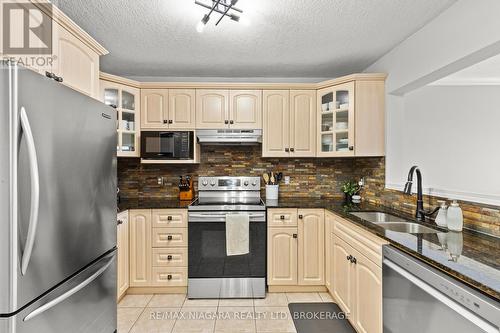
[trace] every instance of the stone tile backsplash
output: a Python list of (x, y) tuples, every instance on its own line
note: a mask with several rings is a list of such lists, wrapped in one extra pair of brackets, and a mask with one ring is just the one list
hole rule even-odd
[[(329, 159), (301, 158), (292, 159), (282, 158), (262, 158), (260, 146), (202, 146), (201, 163), (196, 165), (151, 165), (141, 164), (139, 158), (119, 158), (118, 167), (118, 182), (122, 197), (143, 199), (152, 198), (178, 198), (177, 186), (180, 175), (194, 175), (195, 189), (197, 185), (197, 176), (221, 176), (225, 175), (240, 176), (259, 176), (268, 171), (280, 172), (291, 177), (290, 185), (280, 184), (280, 197), (287, 197), (338, 198), (344, 198), (340, 188), (345, 181), (366, 177), (366, 185), (362, 193), (363, 200), (389, 207), (409, 213), (414, 213), (416, 201), (415, 196), (408, 196), (399, 191), (385, 189), (385, 158), (333, 158)], [(500, 207), (460, 201), (464, 214), (464, 224), (468, 228), (500, 236)], [(424, 200), (426, 208), (438, 206), (436, 201), (444, 198), (425, 196)], [(166, 185), (158, 185), (157, 177), (164, 177)]]

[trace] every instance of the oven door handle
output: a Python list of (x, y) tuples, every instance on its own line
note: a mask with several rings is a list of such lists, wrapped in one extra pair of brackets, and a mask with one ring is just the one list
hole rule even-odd
[[(188, 217), (191, 218), (226, 218), (226, 215), (240, 215), (238, 214), (216, 214), (218, 215), (212, 214), (189, 214)], [(250, 218), (260, 218), (265, 217), (265, 214), (248, 214)]]

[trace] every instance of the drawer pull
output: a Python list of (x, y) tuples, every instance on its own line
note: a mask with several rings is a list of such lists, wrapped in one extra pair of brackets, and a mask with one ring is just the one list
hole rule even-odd
[(283, 216), (282, 214), (280, 217), (281, 220), (284, 220), (285, 218), (284, 214)]
[(167, 219), (169, 221), (173, 220), (172, 219), (172, 216), (168, 216)]
[(296, 238), (299, 236), (297, 234), (293, 234), (293, 238), (297, 239)]
[(298, 217), (299, 219), (303, 219), (303, 215), (299, 215)]
[(168, 261), (172, 260), (172, 255), (168, 255), (167, 258), (167, 260), (170, 260)]
[(172, 240), (172, 235), (168, 235), (167, 238), (167, 240)]
[(168, 275), (167, 276), (167, 280), (171, 280), (172, 279), (172, 275), (170, 274)]

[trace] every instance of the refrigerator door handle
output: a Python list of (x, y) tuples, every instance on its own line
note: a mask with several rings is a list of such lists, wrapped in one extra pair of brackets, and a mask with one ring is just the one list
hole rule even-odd
[(31, 188), (31, 199), (29, 224), (26, 242), (24, 250), (22, 254), (21, 267), (21, 274), (25, 275), (28, 267), (32, 252), (35, 238), (38, 221), (39, 202), (40, 196), (39, 194), (40, 190), (38, 166), (37, 155), (31, 128), (25, 108), (23, 106), (20, 111), (20, 120), (22, 129), (26, 139), (30, 170)]
[(89, 277), (79, 284), (66, 292), (45, 304), (39, 307), (31, 312), (25, 317), (23, 319), (24, 322), (28, 321), (36, 317), (46, 311), (57, 305), (70, 297), (84, 288), (101, 275), (105, 272), (112, 263), (116, 255), (114, 254), (108, 258), (106, 263), (102, 267)]

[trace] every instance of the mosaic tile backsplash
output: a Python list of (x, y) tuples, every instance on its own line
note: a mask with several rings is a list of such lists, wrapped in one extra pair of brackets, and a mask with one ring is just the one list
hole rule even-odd
[[(341, 158), (331, 159), (299, 158), (295, 159), (277, 158), (261, 158), (261, 146), (202, 146), (201, 163), (196, 165), (151, 165), (141, 164), (139, 158), (119, 158), (118, 167), (118, 182), (122, 197), (135, 199), (160, 198), (174, 199), (178, 197), (178, 190), (177, 186), (180, 175), (194, 175), (194, 184), (197, 189), (197, 176), (221, 176), (225, 175), (240, 176), (259, 176), (268, 171), (280, 172), (291, 177), (291, 185), (280, 185), (280, 197), (336, 198), (340, 201), (343, 196), (340, 188), (345, 181), (356, 180), (365, 176), (366, 184), (362, 194), (364, 200), (410, 213), (415, 212), (416, 196), (408, 196), (399, 191), (385, 189), (385, 158)], [(500, 237), (500, 207), (464, 202), (460, 202), (464, 213), (464, 222), (466, 227)], [(436, 201), (443, 198), (424, 196), (425, 208), (438, 206)], [(164, 177), (166, 185), (158, 185), (157, 177)]]

